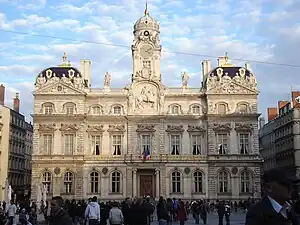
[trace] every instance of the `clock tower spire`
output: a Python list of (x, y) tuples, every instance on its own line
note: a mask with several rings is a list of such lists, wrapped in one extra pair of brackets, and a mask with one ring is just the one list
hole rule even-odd
[(154, 18), (149, 15), (147, 0), (146, 2), (144, 15), (135, 22), (133, 34), (134, 34), (134, 39), (132, 47), (133, 66), (132, 83), (145, 80), (157, 82), (161, 82), (160, 66), (161, 48), (159, 34), (160, 36), (159, 24)]

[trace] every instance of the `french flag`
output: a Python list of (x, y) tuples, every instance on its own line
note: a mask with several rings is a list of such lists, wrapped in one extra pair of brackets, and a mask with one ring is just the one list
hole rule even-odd
[(148, 145), (147, 147), (143, 154), (143, 159), (144, 161), (149, 160), (150, 160), (150, 151)]

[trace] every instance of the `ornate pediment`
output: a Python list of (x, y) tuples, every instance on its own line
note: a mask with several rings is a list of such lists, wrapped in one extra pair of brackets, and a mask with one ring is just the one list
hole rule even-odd
[(56, 129), (56, 124), (52, 123), (54, 124), (39, 124), (39, 126), (38, 130), (41, 132), (54, 132)]
[(68, 83), (63, 81), (63, 77), (62, 80), (59, 80), (48, 83), (44, 86), (38, 89), (33, 93), (36, 94), (84, 94), (86, 93), (82, 90), (75, 87), (74, 87), (73, 83)]
[(227, 131), (227, 132), (231, 130), (232, 128), (230, 123), (214, 123), (213, 126), (213, 130), (216, 131)]
[(188, 127), (187, 131), (190, 132), (203, 132), (206, 130), (204, 128), (198, 125), (188, 125)]
[(109, 125), (108, 133), (109, 132), (125, 132), (125, 125)]
[(235, 126), (235, 130), (239, 131), (243, 131), (252, 132), (254, 128), (253, 125), (254, 124), (246, 123), (236, 123)]
[(66, 124), (62, 123), (61, 126), (60, 131), (67, 132), (75, 132), (79, 129), (78, 128), (76, 124)]
[(137, 130), (135, 131), (140, 132), (154, 132), (157, 131), (153, 128), (155, 128), (155, 125), (153, 124), (138, 124), (137, 126)]
[(217, 78), (219, 77), (214, 76), (210, 76), (208, 79), (206, 87), (207, 93), (226, 94), (258, 94), (257, 86), (256, 81), (251, 80), (251, 78), (243, 79), (238, 76), (232, 79), (230, 77), (226, 76), (225, 76), (220, 79)]
[(90, 133), (100, 133), (104, 132), (103, 125), (88, 125), (87, 129), (86, 131)]
[(168, 125), (166, 131), (167, 132), (176, 132), (176, 133), (180, 132), (184, 132), (184, 130), (183, 125)]

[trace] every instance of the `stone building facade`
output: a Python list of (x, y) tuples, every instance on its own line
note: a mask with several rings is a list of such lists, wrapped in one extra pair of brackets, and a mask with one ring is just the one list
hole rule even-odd
[(33, 132), (33, 126), (25, 121), (25, 116), (19, 112), (20, 106), (19, 94), (17, 93), (13, 101), (13, 107), (12, 109), (6, 106), (4, 102), (5, 96), (5, 87), (0, 84), (0, 166), (1, 164), (0, 173), (0, 200), (5, 201), (5, 184), (7, 179), (13, 190), (13, 197), (17, 197), (17, 199), (23, 199), (26, 194), (30, 191), (31, 181), (31, 170), (26, 170), (26, 165), (30, 166), (31, 151), (27, 154), (28, 147), (32, 148), (32, 139), (28, 140), (27, 135), (29, 131)]
[[(147, 14), (136, 21), (134, 28), (134, 40), (132, 46), (132, 59), (133, 65), (132, 82), (124, 88), (110, 88), (111, 77), (109, 73), (105, 74), (104, 87), (100, 89), (91, 88), (91, 61), (82, 59), (80, 69), (72, 67), (64, 55), (62, 65), (45, 69), (37, 76), (34, 95), (34, 126), (32, 172), (32, 199), (36, 198), (38, 189), (43, 183), (48, 189), (48, 196), (60, 195), (66, 198), (82, 199), (96, 195), (103, 200), (122, 199), (126, 197), (150, 195), (156, 198), (160, 196), (188, 199), (243, 199), (260, 196), (260, 159), (258, 149), (258, 141), (257, 82), (247, 63), (244, 68), (230, 64), (227, 56), (218, 58), (218, 66), (213, 69), (209, 60), (203, 61), (203, 83), (197, 88), (190, 88), (188, 84), (189, 77), (187, 73), (182, 73), (182, 86), (177, 88), (168, 88), (162, 82), (160, 67), (161, 48), (159, 23)], [(150, 155), (150, 160), (145, 158)]]
[(300, 154), (300, 122), (299, 124), (300, 116), (300, 91), (294, 91), (291, 93), (292, 101), (278, 101), (278, 106), (276, 107), (268, 108), (268, 122), (264, 124), (263, 120), (259, 132), (259, 140), (260, 154), (264, 161), (262, 165), (261, 172), (274, 168), (282, 168), (286, 170), (293, 179), (294, 177), (300, 191), (300, 161), (298, 161)]

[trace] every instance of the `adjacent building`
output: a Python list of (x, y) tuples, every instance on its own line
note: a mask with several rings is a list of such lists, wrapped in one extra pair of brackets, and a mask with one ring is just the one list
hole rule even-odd
[[(5, 94), (5, 88), (2, 84), (0, 87), (0, 149), (0, 166), (1, 164), (0, 173), (0, 189), (1, 191), (0, 200), (5, 200), (5, 184), (6, 178), (12, 187), (14, 194), (17, 198), (23, 198), (26, 193), (30, 190), (31, 174), (31, 169), (26, 170), (25, 164), (28, 158), (26, 150), (29, 145), (32, 149), (32, 141), (26, 141), (26, 136), (28, 132), (33, 131), (33, 127), (25, 121), (24, 115), (20, 114), (19, 111), (20, 105), (19, 94), (17, 93), (13, 101), (13, 109), (11, 109), (4, 104)], [(29, 159), (30, 162), (30, 156)]]
[(292, 177), (300, 179), (300, 92), (295, 91), (291, 93), (292, 101), (279, 101), (277, 107), (267, 109), (268, 115), (268, 123), (261, 122), (261, 127), (259, 131), (260, 153), (265, 162), (262, 165), (262, 172), (268, 170), (272, 168), (279, 167), (286, 169)]
[(110, 88), (111, 74), (105, 73), (104, 88), (91, 88), (91, 60), (82, 60), (79, 69), (73, 67), (64, 54), (62, 64), (44, 69), (37, 75), (34, 94), (34, 111), (33, 115), (34, 125), (32, 169), (32, 198), (36, 199), (38, 190), (43, 184), (48, 190), (48, 196), (59, 195), (65, 198), (86, 199), (97, 194), (101, 200), (122, 199), (126, 197), (150, 195), (155, 198), (161, 196), (188, 199), (246, 199), (250, 197), (260, 197), (260, 171), (261, 159), (259, 155), (258, 140), (257, 83), (248, 63), (243, 67), (230, 64), (227, 54), (219, 58), (217, 67), (212, 68), (211, 61), (206, 60), (202, 63), (203, 81), (197, 88), (191, 88), (188, 83), (189, 77), (187, 72), (182, 73), (182, 85), (178, 87), (166, 87), (162, 81), (160, 66), (161, 49), (159, 23), (147, 13), (136, 21), (133, 32), (134, 38), (132, 45), (132, 60), (133, 68), (131, 82), (125, 88)]

